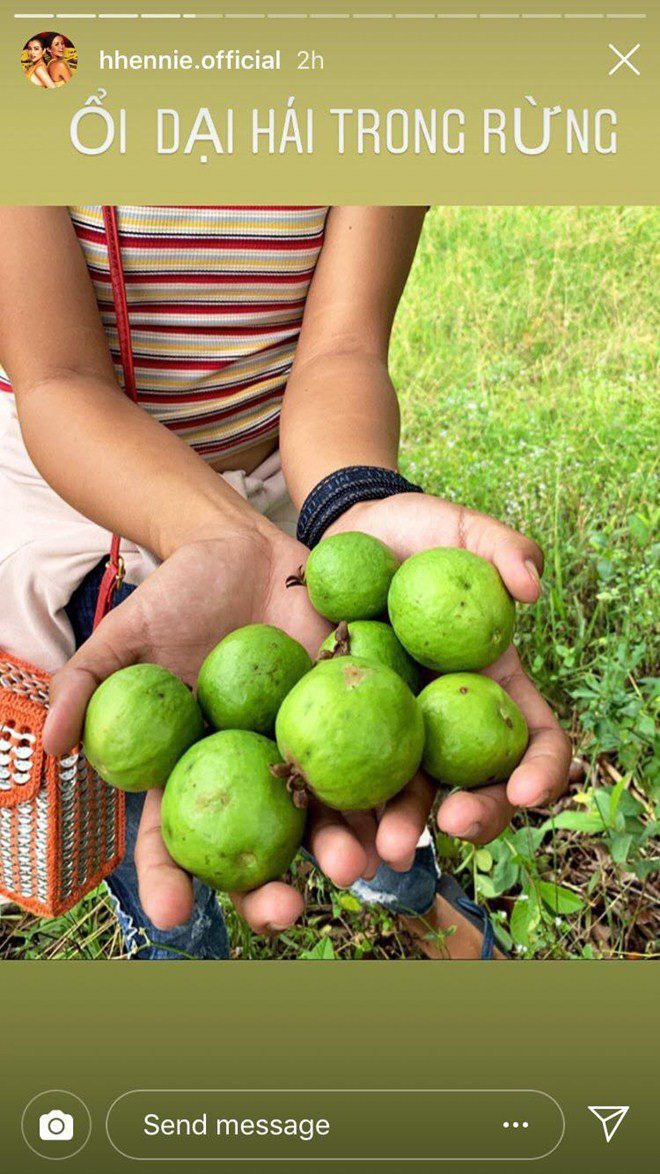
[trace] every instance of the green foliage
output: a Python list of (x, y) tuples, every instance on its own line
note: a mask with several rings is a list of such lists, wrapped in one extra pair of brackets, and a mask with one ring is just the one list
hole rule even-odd
[(322, 937), (313, 948), (301, 952), (298, 956), (298, 960), (311, 960), (315, 961), (322, 960), (336, 960), (336, 955), (331, 941), (329, 937)]
[(13, 906), (0, 908), (0, 958), (20, 958), (26, 960), (94, 960), (123, 956), (123, 947), (119, 928), (110, 899), (103, 888), (90, 894), (71, 911), (55, 919), (40, 919), (32, 917)]
[[(514, 828), (488, 847), (490, 857), (442, 837), (438, 850), (445, 865), (473, 877), (477, 897), (489, 903), (501, 943), (525, 957), (591, 957), (654, 952), (659, 922), (657, 824), (660, 789), (656, 731), (660, 688), (654, 674), (658, 658), (657, 434), (660, 421), (657, 392), (658, 303), (650, 267), (658, 242), (658, 210), (631, 208), (451, 208), (431, 211), (394, 332), (393, 370), (403, 409), (402, 469), (432, 492), (494, 515), (537, 540), (545, 552), (544, 594), (535, 608), (519, 609), (517, 642), (526, 665), (572, 737), (587, 774), (581, 790), (549, 816), (516, 817)], [(529, 851), (518, 836), (531, 835)]]

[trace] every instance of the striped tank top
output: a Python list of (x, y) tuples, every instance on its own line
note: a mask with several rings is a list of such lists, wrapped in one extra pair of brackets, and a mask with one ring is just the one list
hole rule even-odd
[[(119, 206), (117, 213), (140, 405), (208, 460), (277, 437), (282, 399), (301, 327), (305, 300), (323, 242), (327, 206), (259, 206), (163, 207)], [(88, 267), (119, 380), (121, 369), (101, 206), (76, 206), (69, 212)], [(0, 389), (12, 391), (7, 378), (0, 369)]]

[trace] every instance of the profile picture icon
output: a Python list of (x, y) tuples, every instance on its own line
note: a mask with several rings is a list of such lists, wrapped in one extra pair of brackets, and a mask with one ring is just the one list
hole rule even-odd
[(71, 80), (75, 73), (78, 63), (77, 51), (72, 41), (62, 33), (54, 31), (45, 31), (35, 35), (26, 42), (21, 52), (21, 64), (25, 77), (35, 86), (47, 89), (60, 88)]

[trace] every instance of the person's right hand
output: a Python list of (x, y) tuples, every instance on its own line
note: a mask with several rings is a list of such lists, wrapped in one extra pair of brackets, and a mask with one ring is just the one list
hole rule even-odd
[[(136, 662), (158, 662), (193, 686), (203, 659), (225, 634), (248, 623), (262, 622), (281, 627), (301, 642), (313, 658), (331, 626), (314, 611), (304, 590), (286, 590), (286, 578), (307, 559), (307, 549), (260, 519), (259, 524), (182, 545), (131, 595), (106, 616), (94, 633), (52, 680), (50, 710), (43, 735), (46, 751), (57, 756), (68, 752), (80, 739), (86, 706), (96, 687), (112, 672)], [(164, 930), (185, 922), (192, 913), (193, 892), (191, 878), (170, 859), (160, 833), (161, 790), (147, 792), (135, 855), (142, 907), (153, 923)], [(375, 848), (376, 823), (370, 813), (343, 816), (312, 802), (308, 816), (307, 843), (325, 874), (341, 888), (350, 885), (361, 876), (373, 876), (379, 863)], [(294, 888), (277, 880), (247, 894), (232, 895), (237, 908), (255, 932), (277, 932), (293, 924), (303, 911), (303, 896)]]

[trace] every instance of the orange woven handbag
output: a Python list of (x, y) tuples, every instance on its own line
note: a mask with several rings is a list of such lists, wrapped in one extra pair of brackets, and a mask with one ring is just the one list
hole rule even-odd
[[(48, 707), (49, 674), (0, 651), (0, 894), (42, 917), (56, 916), (71, 908), (115, 869), (124, 852), (124, 794), (104, 783), (87, 762), (79, 746), (59, 760), (44, 753), (42, 734)], [(115, 208), (103, 208), (111, 280), (120, 346), (124, 392), (137, 403), (128, 313)], [(119, 536), (113, 534), (109, 558), (99, 592), (94, 621), (95, 628), (110, 608), (124, 573)]]

